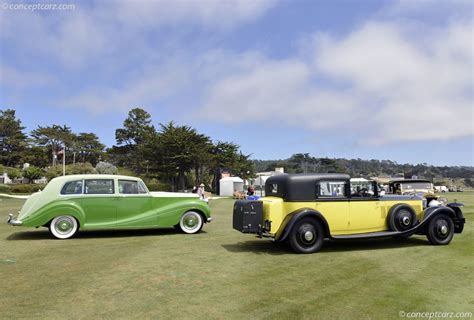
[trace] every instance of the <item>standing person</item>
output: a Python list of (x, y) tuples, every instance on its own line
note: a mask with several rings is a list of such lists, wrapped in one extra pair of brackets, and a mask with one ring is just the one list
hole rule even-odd
[(197, 192), (200, 198), (203, 199), (204, 199), (205, 195), (204, 192), (205, 192), (204, 188), (204, 184), (202, 182), (197, 190)]
[(247, 195), (249, 196), (253, 196), (255, 192), (254, 188), (253, 186), (249, 186), (247, 190)]

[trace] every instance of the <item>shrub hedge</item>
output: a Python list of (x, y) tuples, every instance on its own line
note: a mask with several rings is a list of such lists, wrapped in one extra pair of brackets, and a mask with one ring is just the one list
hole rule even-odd
[(10, 186), (4, 184), (0, 184), (0, 193), (7, 193), (11, 192), (11, 190)]
[(17, 193), (28, 194), (36, 192), (44, 188), (46, 186), (43, 184), (15, 184), (7, 187), (11, 188), (10, 189), (9, 193)]

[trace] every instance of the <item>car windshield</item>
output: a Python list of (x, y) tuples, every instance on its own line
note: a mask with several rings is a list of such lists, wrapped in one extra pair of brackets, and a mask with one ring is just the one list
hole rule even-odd
[(402, 185), (402, 189), (404, 190), (408, 190), (425, 189), (431, 189), (431, 184), (427, 182), (415, 182), (411, 183), (403, 183)]

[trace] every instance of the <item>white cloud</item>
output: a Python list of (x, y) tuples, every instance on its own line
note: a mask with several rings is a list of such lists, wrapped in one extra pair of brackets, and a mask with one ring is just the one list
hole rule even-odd
[(166, 28), (178, 30), (185, 28), (203, 28), (214, 33), (222, 32), (260, 16), (276, 4), (276, 0), (225, 0), (188, 1), (182, 0), (163, 0), (159, 1), (111, 1), (86, 5), (77, 2), (75, 10), (42, 12), (0, 10), (0, 38), (3, 47), (14, 48), (14, 58), (4, 53), (0, 56), (3, 64), (0, 69), (0, 82), (3, 100), (22, 89), (42, 87), (53, 84), (49, 73), (73, 81), (81, 77), (79, 73), (91, 74), (90, 69), (94, 69), (96, 78), (107, 79), (98, 86), (95, 77), (78, 85), (73, 95), (66, 98), (59, 96), (65, 92), (50, 86), (57, 94), (51, 98), (57, 107), (76, 107), (86, 109), (96, 114), (115, 109), (123, 110), (140, 103), (147, 104), (174, 94), (192, 79), (193, 72), (199, 68), (200, 80), (211, 81), (221, 72), (223, 64), (217, 65), (218, 60), (223, 61), (223, 54), (217, 50), (193, 59), (179, 52), (182, 45), (173, 44), (169, 49), (164, 41), (173, 42), (174, 36), (161, 38), (151, 41), (149, 36)]
[[(405, 140), (447, 139), (474, 134), (472, 122), (473, 75), (472, 26), (471, 22), (457, 22), (449, 25), (446, 30), (435, 29), (433, 34), (425, 35), (433, 41), (429, 43), (420, 43), (410, 37), (410, 28), (388, 23), (369, 23), (346, 38), (340, 40), (330, 39), (322, 42), (317, 49), (316, 58), (317, 69), (328, 76), (346, 81), (362, 96), (366, 97), (362, 103), (375, 100), (380, 101), (380, 105), (370, 117), (385, 134), (373, 140), (377, 143)], [(439, 122), (451, 124), (440, 130)], [(368, 110), (362, 104), (360, 110)]]
[(230, 74), (237, 76), (255, 67), (262, 57), (259, 53), (251, 52), (240, 55), (221, 50), (213, 50), (194, 56), (190, 59), (188, 54), (182, 53), (171, 55), (159, 63), (150, 63), (138, 66), (133, 75), (125, 75), (118, 86), (106, 85), (98, 86), (86, 86), (79, 93), (57, 102), (57, 107), (83, 108), (95, 114), (101, 114), (115, 110), (127, 110), (136, 105), (152, 107), (166, 104), (165, 99), (188, 99), (189, 105), (183, 106), (183, 109), (196, 107), (199, 103), (200, 95), (219, 80)]
[(137, 77), (123, 82), (120, 87), (100, 86), (102, 87), (91, 87), (77, 94), (62, 100), (57, 103), (57, 107), (80, 108), (86, 110), (95, 115), (102, 114), (113, 110), (118, 111), (125, 111), (134, 106), (147, 106), (160, 100), (173, 95), (181, 88), (185, 87), (189, 80), (187, 70), (174, 64), (163, 67), (154, 67), (147, 72)]
[(32, 60), (63, 64), (67, 68), (78, 69), (100, 59), (106, 60), (119, 56), (125, 51), (133, 50), (143, 52), (148, 50), (150, 46), (154, 47), (157, 43), (143, 41), (148, 32), (158, 32), (166, 27), (183, 28), (201, 27), (214, 32), (220, 32), (257, 18), (275, 5), (277, 0), (227, 0), (223, 1), (217, 0), (161, 0), (157, 1), (114, 1), (100, 2), (89, 5), (79, 3), (75, 5), (75, 10), (43, 12), (33, 12), (25, 10), (0, 10), (0, 38), (7, 46), (14, 47)]
[(225, 121), (234, 121), (236, 113), (241, 114), (252, 115), (258, 118), (265, 118), (267, 110), (273, 110), (274, 114), (283, 113), (298, 95), (298, 91), (305, 83), (308, 79), (309, 75), (309, 71), (306, 65), (298, 61), (282, 61), (276, 62), (270, 61), (260, 62), (260, 63), (239, 74), (227, 76), (214, 86), (207, 102), (207, 106), (204, 111), (208, 115), (214, 114), (219, 118)]
[(382, 9), (379, 15), (384, 18), (393, 18), (397, 19), (402, 18), (413, 18), (422, 19), (427, 17), (431, 17), (438, 21), (444, 20), (446, 17), (461, 16), (465, 15), (467, 11), (472, 13), (473, 5), (472, 1), (466, 0), (418, 0), (414, 1), (410, 0), (395, 0), (389, 5)]
[(4, 64), (0, 66), (0, 86), (7, 88), (23, 89), (27, 87), (41, 87), (53, 84), (56, 82), (56, 79), (50, 75), (46, 74), (38, 73), (31, 71), (27, 71), (19, 70)]
[[(363, 137), (360, 142), (367, 142), (379, 144), (399, 141), (445, 139), (474, 135), (473, 114), (473, 27), (470, 21), (458, 21), (448, 25), (446, 29), (425, 27), (424, 36), (431, 41), (419, 41), (413, 34), (413, 26), (384, 22), (369, 22), (342, 38), (334, 38), (327, 34), (318, 34), (314, 39), (314, 54), (310, 59), (303, 57), (277, 61), (263, 58), (236, 75), (227, 75), (211, 88), (202, 109), (206, 116), (215, 115), (219, 120), (231, 123), (252, 121), (261, 122), (269, 119), (288, 125), (301, 126), (313, 130), (329, 129), (336, 131), (344, 130)], [(372, 134), (367, 136), (368, 125)]]

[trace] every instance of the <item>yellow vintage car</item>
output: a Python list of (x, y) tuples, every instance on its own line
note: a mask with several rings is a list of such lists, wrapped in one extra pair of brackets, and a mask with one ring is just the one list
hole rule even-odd
[(425, 234), (431, 243), (437, 245), (447, 244), (452, 240), (454, 233), (461, 233), (465, 222), (461, 209), (464, 204), (458, 203), (446, 204), (434, 199), (427, 199), (415, 194), (411, 195), (380, 195), (376, 182), (372, 182), (364, 188), (351, 187), (349, 174), (283, 174), (268, 178), (265, 184), (265, 197), (255, 200), (239, 200), (235, 202), (233, 212), (233, 228), (243, 233), (251, 233), (280, 242), (288, 240), (292, 248), (299, 253), (314, 253), (322, 247), (324, 238), (336, 240), (387, 237), (395, 236), (406, 237), (416, 234)]

